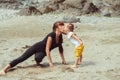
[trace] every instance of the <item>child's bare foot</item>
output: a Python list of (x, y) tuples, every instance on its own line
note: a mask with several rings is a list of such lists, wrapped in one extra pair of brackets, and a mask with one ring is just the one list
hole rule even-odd
[(3, 70), (0, 71), (0, 76), (3, 75), (5, 75), (7, 73)]
[(82, 62), (78, 62), (77, 65), (80, 65), (81, 63)]
[(72, 65), (71, 67), (73, 68), (77, 68), (77, 65)]

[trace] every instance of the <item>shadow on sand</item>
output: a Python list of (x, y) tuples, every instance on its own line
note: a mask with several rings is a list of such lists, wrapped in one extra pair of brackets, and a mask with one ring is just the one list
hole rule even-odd
[(81, 63), (81, 67), (90, 66), (92, 66), (96, 64), (95, 62), (89, 61), (84, 61)]
[(38, 66), (34, 65), (24, 66), (17, 66), (14, 68), (12, 68), (8, 71), (11, 72), (18, 69), (22, 69), (35, 68), (41, 68), (46, 69), (44, 68), (49, 68), (49, 65), (47, 64), (41, 64)]
[[(83, 61), (80, 65), (80, 67), (91, 66), (97, 64), (95, 62), (89, 61)], [(73, 65), (74, 64), (74, 60), (73, 62), (68, 62), (67, 65)]]
[[(15, 70), (23, 69), (27, 69), (31, 68), (35, 69), (36, 68), (40, 68), (42, 71), (42, 69), (45, 70), (51, 69), (50, 68), (48, 63), (43, 63), (45, 64), (39, 64), (41, 65), (37, 66), (35, 64), (27, 66), (17, 66), (13, 68), (12, 68), (8, 71), (11, 72)], [(54, 68), (56, 66), (63, 66), (63, 64), (55, 62), (54, 64)], [(66, 63), (66, 65), (67, 65), (67, 64)]]
[[(25, 66), (18, 66), (14, 68), (12, 68), (8, 71), (11, 72), (15, 70), (24, 69), (34, 68), (32, 69), (39, 68), (44, 71), (46, 71), (47, 69), (48, 73), (50, 69), (51, 70), (49, 66), (49, 64), (45, 63), (46, 64), (41, 64), (38, 66), (33, 65)], [(67, 71), (69, 67), (71, 70), (70, 65), (73, 65), (75, 63), (73, 62), (69, 62), (65, 65), (64, 65), (60, 63), (56, 63), (58, 62), (54, 63), (54, 67), (57, 66), (59, 67), (60, 70), (60, 68), (65, 71), (66, 71), (67, 68)], [(86, 67), (95, 65), (95, 62), (89, 61), (83, 61), (80, 65), (80, 67)], [(58, 68), (54, 68), (57, 69), (58, 69)], [(63, 69), (64, 68), (66, 69)], [(72, 72), (73, 72), (73, 71), (72, 70)]]

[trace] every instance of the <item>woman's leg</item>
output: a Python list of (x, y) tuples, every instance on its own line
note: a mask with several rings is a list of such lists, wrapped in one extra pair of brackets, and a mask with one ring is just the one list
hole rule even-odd
[(35, 53), (35, 51), (34, 47), (29, 48), (24, 54), (23, 52), (23, 55), (14, 60), (10, 63), (10, 66), (13, 67), (17, 65), (19, 63), (24, 61), (30, 57)]
[(0, 72), (0, 75), (5, 75), (5, 74), (9, 68), (11, 68), (10, 64), (6, 65)]
[(7, 65), (0, 71), (0, 75), (4, 75), (9, 69), (15, 66), (19, 63), (22, 62), (31, 56), (35, 53), (35, 51), (34, 47), (32, 47), (28, 49), (23, 55), (16, 59), (11, 62)]
[(36, 54), (35, 52), (35, 57), (36, 65), (39, 66), (39, 64), (43, 59), (46, 55), (44, 52), (37, 52)]

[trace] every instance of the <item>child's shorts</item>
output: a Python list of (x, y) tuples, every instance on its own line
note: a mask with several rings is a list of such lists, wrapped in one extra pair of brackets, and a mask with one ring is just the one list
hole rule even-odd
[(79, 46), (75, 48), (75, 57), (80, 57), (82, 54), (84, 47), (83, 43), (82, 45)]

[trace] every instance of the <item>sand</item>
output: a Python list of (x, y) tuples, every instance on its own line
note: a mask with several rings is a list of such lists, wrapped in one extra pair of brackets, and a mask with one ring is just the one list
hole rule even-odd
[[(51, 53), (54, 65), (54, 68), (49, 68), (47, 58), (44, 59), (42, 63), (41, 62), (42, 66), (43, 67), (39, 68), (34, 67), (35, 62), (34, 60), (34, 56), (33, 56), (27, 60), (22, 63), (19, 64), (8, 72), (5, 76), (0, 76), (0, 80), (120, 80), (120, 18), (114, 17), (109, 17), (111, 18), (106, 17), (96, 16), (76, 16), (81, 19), (81, 23), (74, 23), (76, 27), (75, 31), (81, 38), (84, 42), (85, 48), (83, 54), (83, 62), (77, 67), (79, 68), (70, 68), (70, 67), (74, 62), (74, 46), (64, 37), (64, 42), (63, 44), (65, 57), (66, 59), (67, 65), (62, 65), (61, 63), (61, 59), (59, 55), (58, 49), (53, 50)], [(23, 48), (27, 45), (31, 46), (32, 45), (37, 42), (42, 40), (45, 36), (48, 33), (52, 31), (52, 25), (55, 21), (60, 20), (62, 20), (63, 17), (69, 15), (67, 14), (59, 13), (55, 13), (45, 14), (41, 16), (22, 16), (12, 15), (15, 17), (8, 18), (10, 17), (3, 18), (5, 19), (1, 18), (3, 15), (1, 12), (0, 17), (0, 65), (0, 69), (1, 69), (7, 64), (14, 59), (18, 57), (23, 54), (23, 52), (28, 48)], [(9, 10), (5, 10), (10, 13), (3, 12), (5, 16), (5, 13), (9, 15), (15, 13), (16, 11)]]

